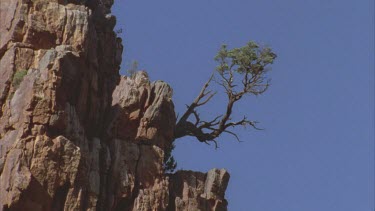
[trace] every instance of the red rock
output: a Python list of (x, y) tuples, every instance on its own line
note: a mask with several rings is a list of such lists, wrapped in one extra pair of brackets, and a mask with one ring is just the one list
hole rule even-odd
[(119, 76), (122, 48), (121, 40), (113, 31), (115, 17), (110, 14), (111, 0), (82, 1), (40, 0), (35, 1), (23, 0), (2, 0), (0, 10), (0, 184), (0, 210), (191, 210), (226, 210), (226, 202), (224, 194), (230, 175), (224, 170), (212, 170), (207, 174), (185, 171), (170, 175), (164, 174), (163, 167), (164, 150), (173, 142), (173, 135), (176, 119), (172, 98), (172, 88), (162, 81), (150, 82), (146, 72), (138, 72), (131, 78)]

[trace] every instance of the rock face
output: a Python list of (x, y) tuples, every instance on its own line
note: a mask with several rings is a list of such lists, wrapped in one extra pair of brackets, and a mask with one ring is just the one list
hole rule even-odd
[(113, 1), (105, 0), (79, 1), (75, 0), (0, 0), (0, 178), (0, 210), (31, 210), (35, 211), (60, 210), (226, 210), (227, 201), (223, 198), (230, 175), (224, 170), (213, 169), (206, 174), (188, 171), (181, 171), (170, 175), (164, 174), (163, 167), (164, 150), (169, 147), (173, 140), (173, 133), (176, 120), (172, 99), (172, 89), (162, 81), (150, 82), (146, 72), (137, 72), (133, 78), (121, 77), (118, 72), (121, 61), (122, 47), (121, 41), (113, 31), (116, 21), (110, 11)]

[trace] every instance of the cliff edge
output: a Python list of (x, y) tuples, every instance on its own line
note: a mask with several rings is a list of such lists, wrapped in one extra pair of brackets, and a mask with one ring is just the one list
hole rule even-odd
[(163, 168), (164, 152), (173, 141), (173, 133), (176, 122), (176, 117), (172, 100), (172, 90), (169, 85), (161, 81), (150, 82), (145, 72), (137, 72), (132, 78), (119, 75), (123, 46), (113, 30), (117, 20), (109, 11), (114, 1), (108, 0), (77, 1), (71, 0), (0, 0), (0, 186), (0, 210), (31, 210), (35, 211), (64, 210), (226, 210), (225, 192), (229, 179), (229, 173), (223, 169), (213, 169), (206, 173), (187, 171), (179, 171), (173, 174), (165, 174)]

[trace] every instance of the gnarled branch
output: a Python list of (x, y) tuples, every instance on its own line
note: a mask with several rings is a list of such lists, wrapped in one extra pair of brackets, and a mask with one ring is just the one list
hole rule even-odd
[[(251, 42), (246, 46), (228, 51), (224, 45), (215, 59), (220, 63), (217, 69), (219, 78), (214, 78), (214, 73), (204, 85), (195, 100), (188, 106), (186, 111), (178, 121), (175, 130), (175, 139), (187, 136), (192, 136), (205, 143), (213, 142), (217, 148), (217, 138), (223, 133), (227, 133), (235, 137), (239, 141), (239, 136), (229, 129), (239, 126), (250, 126), (255, 129), (260, 130), (257, 126), (257, 122), (247, 120), (246, 116), (242, 119), (238, 121), (231, 121), (232, 117), (233, 108), (238, 101), (245, 95), (258, 95), (263, 93), (269, 88), (269, 80), (265, 80), (266, 66), (272, 63), (276, 56), (269, 48), (260, 49), (255, 43)], [(227, 96), (227, 103), (225, 113), (207, 121), (202, 120), (197, 111), (198, 108), (208, 103), (217, 93), (207, 89), (212, 80), (224, 88)], [(189, 121), (189, 116), (195, 116), (195, 124)], [(241, 80), (238, 81), (237, 77), (241, 77)]]

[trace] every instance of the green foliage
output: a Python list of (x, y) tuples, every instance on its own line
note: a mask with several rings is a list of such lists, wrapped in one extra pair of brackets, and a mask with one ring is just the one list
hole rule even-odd
[(234, 71), (241, 74), (246, 73), (254, 73), (258, 71), (263, 71), (268, 64), (272, 64), (275, 58), (276, 58), (276, 54), (272, 52), (271, 48), (267, 47), (261, 48), (254, 42), (252, 41), (248, 43), (243, 47), (239, 48), (235, 48), (231, 50), (228, 50), (226, 45), (222, 45), (222, 46), (215, 58), (215, 60), (219, 62), (219, 66), (217, 68), (218, 73), (224, 73), (228, 71)]
[(13, 77), (12, 81), (13, 91), (9, 93), (8, 98), (9, 99), (11, 100), (13, 98), (15, 91), (16, 90), (17, 90), (19, 86), (23, 80), (23, 79), (27, 74), (27, 70), (20, 70), (16, 72)]
[(12, 85), (15, 91), (19, 86), (20, 84), (23, 80), (24, 76), (28, 75), (27, 74), (27, 70), (20, 70), (16, 72), (13, 77), (12, 84)]
[(166, 173), (173, 173), (175, 170), (177, 166), (177, 163), (172, 155), (172, 152), (175, 147), (174, 143), (172, 143), (169, 147), (165, 149), (164, 154), (163, 166), (165, 174)]
[(216, 56), (215, 59), (219, 64), (216, 69), (223, 81), (219, 84), (226, 88), (226, 91), (235, 94), (242, 92), (240, 98), (244, 94), (252, 94), (256, 95), (261, 94), (266, 91), (269, 85), (269, 79), (265, 76), (270, 68), (267, 67), (273, 63), (277, 56), (270, 47), (261, 47), (253, 41), (251, 41), (244, 46), (239, 48), (235, 48), (228, 50), (226, 45), (223, 45)]

